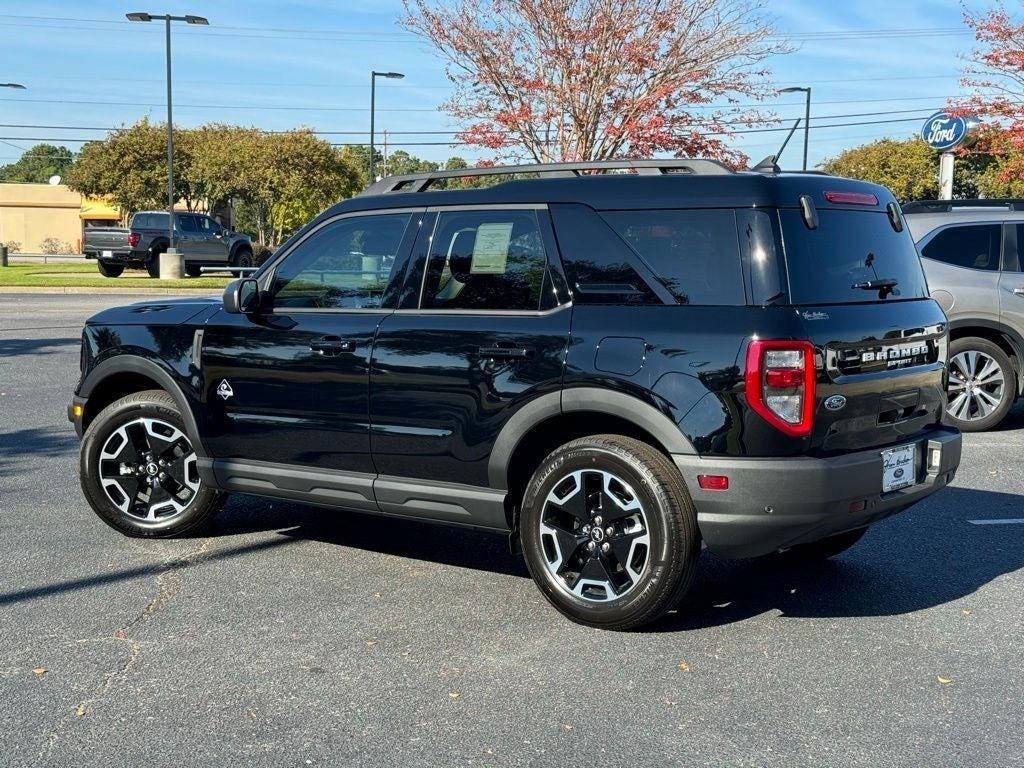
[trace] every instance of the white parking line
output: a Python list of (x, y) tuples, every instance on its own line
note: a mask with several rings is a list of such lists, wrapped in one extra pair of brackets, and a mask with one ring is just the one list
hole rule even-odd
[(1010, 518), (1008, 519), (994, 519), (968, 520), (967, 522), (977, 525), (1005, 525), (1020, 524), (1024, 525), (1024, 518)]

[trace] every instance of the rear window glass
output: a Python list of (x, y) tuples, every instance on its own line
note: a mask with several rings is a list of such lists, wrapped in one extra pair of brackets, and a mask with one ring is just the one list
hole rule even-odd
[(634, 250), (650, 269), (681, 304), (698, 305), (744, 305), (745, 297), (735, 214), (732, 210), (709, 209), (705, 210), (647, 210), (602, 212), (602, 216), (611, 226)]
[[(797, 304), (859, 303), (878, 301), (927, 298), (928, 292), (918, 253), (908, 231), (895, 232), (885, 212), (836, 210), (818, 208), (818, 228), (810, 230), (805, 226), (798, 210), (780, 210), (791, 302)], [(896, 285), (889, 291), (860, 286), (879, 280), (896, 280)]]

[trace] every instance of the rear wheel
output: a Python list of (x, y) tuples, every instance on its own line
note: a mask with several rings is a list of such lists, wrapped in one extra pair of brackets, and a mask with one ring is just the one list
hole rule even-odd
[(569, 619), (594, 627), (625, 630), (651, 622), (676, 606), (690, 587), (701, 549), (695, 510), (679, 471), (664, 455), (643, 442), (622, 436), (604, 435), (579, 439), (563, 445), (547, 457), (534, 474), (524, 496), (520, 527), (524, 554), (529, 570), (545, 597)]
[(202, 276), (202, 267), (199, 265), (186, 265), (185, 268), (186, 273), (189, 277), (193, 277), (193, 278)]
[(1000, 347), (986, 339), (975, 337), (965, 337), (953, 341), (950, 346), (949, 372), (946, 411), (947, 421), (963, 431), (972, 432), (989, 430), (999, 424), (1006, 416), (1013, 404), (1017, 390), (1017, 380), (1013, 365), (1008, 356)]
[(172, 537), (195, 531), (208, 521), (220, 506), (223, 495), (206, 487), (198, 473), (198, 459), (174, 400), (163, 390), (150, 390), (129, 395), (118, 400), (103, 410), (87, 428), (80, 451), (80, 483), (89, 504), (105, 523), (127, 535), (137, 537)]
[(151, 278), (159, 278), (160, 274), (160, 258), (162, 251), (154, 253), (146, 263), (146, 268), (148, 273)]
[(98, 269), (101, 275), (105, 277), (114, 278), (119, 277), (123, 272), (125, 268), (124, 265), (118, 264), (111, 264), (98, 261), (97, 264)]

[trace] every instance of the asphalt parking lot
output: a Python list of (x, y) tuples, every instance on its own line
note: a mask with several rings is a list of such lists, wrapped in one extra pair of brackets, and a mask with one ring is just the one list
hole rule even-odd
[(689, 606), (646, 631), (619, 635), (575, 626), (549, 608), (501, 537), (236, 496), (204, 538), (149, 542), (124, 538), (100, 522), (81, 497), (77, 479), (77, 441), (64, 413), (78, 373), (78, 332), (88, 314), (129, 297), (0, 295), (0, 765), (407, 765), (1024, 766), (1024, 524), (982, 524), (995, 519), (1024, 518), (1024, 410), (1019, 405), (1000, 431), (966, 437), (963, 466), (953, 487), (872, 530), (859, 545), (830, 563), (797, 569), (770, 562), (721, 562), (706, 554)]

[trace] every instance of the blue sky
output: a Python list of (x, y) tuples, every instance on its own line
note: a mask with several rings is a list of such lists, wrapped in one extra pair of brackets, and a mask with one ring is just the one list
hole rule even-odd
[[(163, 25), (125, 23), (124, 12), (139, 11), (204, 14), (211, 20), (210, 28), (176, 26), (173, 33), (175, 124), (188, 126), (216, 120), (279, 130), (299, 126), (342, 132), (331, 141), (367, 141), (368, 133), (369, 70), (399, 70), (407, 75), (402, 81), (378, 81), (377, 128), (391, 131), (392, 145), (437, 161), (456, 153), (471, 159), (479, 155), (470, 148), (427, 143), (448, 141), (451, 134), (402, 132), (451, 131), (458, 126), (436, 108), (451, 91), (441, 63), (424, 45), (396, 25), (402, 11), (401, 0), (255, 0), (214, 2), (165, 0), (160, 4), (110, 1), (85, 3), (68, 0), (0, 1), (0, 80), (24, 83), (28, 91), (0, 90), (0, 123), (76, 127), (69, 129), (0, 127), (0, 164), (12, 161), (39, 138), (78, 149), (77, 139), (104, 135), (87, 129), (127, 125), (146, 115), (159, 122), (165, 117)], [(777, 86), (808, 85), (813, 88), (813, 115), (824, 123), (907, 119), (903, 122), (812, 130), (810, 156), (812, 166), (848, 147), (885, 136), (905, 137), (917, 132), (925, 117), (959, 92), (960, 54), (971, 51), (973, 39), (962, 26), (962, 8), (957, 0), (859, 0), (853, 3), (769, 0), (768, 11), (780, 33), (798, 38), (796, 51), (769, 62)], [(761, 133), (737, 137), (733, 143), (756, 160), (778, 148), (784, 133)], [(769, 104), (787, 124), (803, 114), (803, 94), (784, 94)], [(801, 133), (788, 146), (783, 164), (792, 168), (800, 164)], [(925, 35), (894, 37), (872, 32), (893, 29), (943, 30)], [(844, 38), (833, 35), (850, 30), (868, 33)]]

